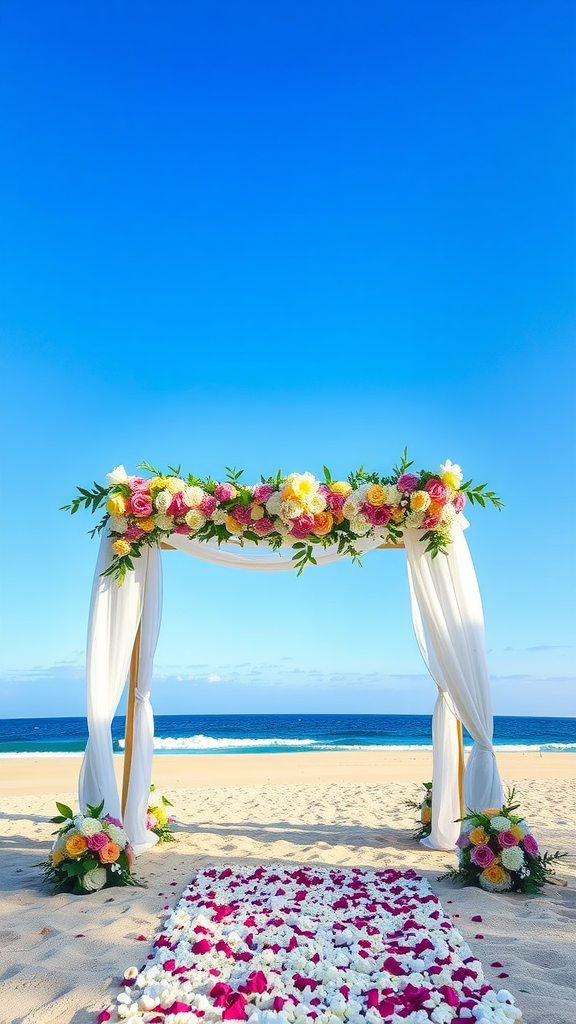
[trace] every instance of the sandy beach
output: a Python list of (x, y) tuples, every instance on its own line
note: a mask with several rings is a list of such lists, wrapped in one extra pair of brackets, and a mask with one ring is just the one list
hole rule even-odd
[[(431, 778), (431, 755), (423, 752), (356, 752), (311, 754), (164, 756), (155, 758), (154, 779), (174, 803), (178, 842), (154, 850), (137, 861), (137, 873), (147, 884), (147, 888), (105, 890), (84, 898), (65, 895), (52, 896), (34, 865), (48, 854), (55, 798), (75, 804), (79, 757), (3, 759), (0, 763), (2, 797), (2, 915), (0, 935), (4, 965), (0, 988), (0, 1024), (89, 1024), (115, 994), (126, 967), (140, 964), (148, 948), (136, 936), (154, 934), (162, 907), (173, 904), (197, 867), (209, 863), (283, 860), (304, 863), (412, 867), (425, 876), (483, 964), (490, 984), (511, 990), (528, 1024), (570, 1024), (574, 1019), (576, 872), (574, 857), (574, 781), (576, 758), (566, 754), (504, 753), (498, 756), (504, 782), (515, 787), (542, 849), (570, 851), (558, 872), (559, 886), (547, 886), (543, 896), (496, 895), (437, 881), (438, 875), (456, 857), (425, 850), (410, 837), (413, 814), (403, 803), (419, 794), (418, 783)], [(117, 773), (121, 775), (122, 759), (116, 758)], [(480, 913), (482, 924), (470, 920)]]

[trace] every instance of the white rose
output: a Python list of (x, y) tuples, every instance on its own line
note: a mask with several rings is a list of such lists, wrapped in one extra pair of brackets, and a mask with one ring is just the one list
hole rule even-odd
[(114, 532), (121, 534), (125, 533), (128, 528), (128, 523), (126, 518), (122, 517), (111, 516), (108, 522), (109, 529)]
[(102, 825), (99, 819), (87, 817), (79, 828), (80, 833), (85, 837), (93, 836), (94, 835), (102, 830)]
[(311, 497), (307, 503), (308, 509), (312, 514), (317, 514), (323, 511), (326, 507), (326, 500), (322, 493), (316, 493)]
[(167, 531), (171, 531), (174, 525), (174, 521), (172, 517), (164, 514), (159, 514), (154, 517), (155, 526), (162, 530)]
[(186, 486), (183, 491), (183, 496), (185, 501), (189, 508), (196, 508), (202, 501), (205, 495), (201, 487), (197, 486)]
[(111, 473), (107, 474), (106, 478), (109, 485), (112, 486), (123, 483), (129, 482), (129, 478), (122, 464), (114, 469)]
[(158, 513), (165, 514), (172, 501), (173, 495), (166, 489), (162, 489), (156, 496), (154, 500)]
[(82, 887), (89, 892), (97, 891), (104, 887), (106, 880), (106, 869), (99, 867), (97, 867), (85, 873), (81, 880)]
[(125, 849), (127, 840), (126, 835), (123, 829), (111, 823), (106, 823), (106, 831), (110, 837), (110, 838), (121, 850)]
[(348, 519), (354, 518), (357, 514), (359, 505), (353, 497), (348, 497), (344, 503), (342, 510), (344, 516)]
[(353, 533), (359, 536), (362, 536), (369, 532), (371, 525), (369, 521), (362, 514), (358, 514), (350, 520), (350, 527)]
[(402, 496), (396, 485), (388, 485), (384, 485), (383, 489), (386, 497), (386, 504), (391, 505), (396, 505), (400, 504)]

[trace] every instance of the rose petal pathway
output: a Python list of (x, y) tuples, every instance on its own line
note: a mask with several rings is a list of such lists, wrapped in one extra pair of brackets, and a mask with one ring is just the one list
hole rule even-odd
[(412, 871), (300, 867), (280, 863), (266, 866), (242, 865), (203, 868), (195, 877), (174, 910), (169, 910), (144, 966), (128, 968), (114, 1006), (102, 1012), (99, 1019), (154, 1024), (213, 1024), (238, 1019), (255, 1024), (408, 1024), (449, 1024), (453, 1021), (475, 1021), (479, 1024), (507, 1024), (522, 1018), (508, 990), (495, 991), (485, 981), (481, 965), (442, 908), (427, 882)]

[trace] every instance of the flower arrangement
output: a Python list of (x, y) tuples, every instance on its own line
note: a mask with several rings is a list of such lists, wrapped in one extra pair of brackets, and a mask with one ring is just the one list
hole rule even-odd
[(147, 828), (152, 831), (158, 836), (160, 843), (176, 841), (171, 828), (171, 823), (175, 820), (173, 816), (170, 816), (165, 808), (173, 806), (166, 796), (157, 790), (153, 783), (150, 788), (150, 793), (146, 821)]
[(406, 802), (406, 806), (419, 812), (419, 820), (416, 824), (413, 831), (413, 835), (416, 840), (420, 840), (430, 835), (431, 831), (432, 803), (432, 782), (426, 782), (422, 784), (425, 791), (423, 797), (420, 802), (410, 800)]
[(129, 476), (121, 465), (108, 475), (106, 488), (95, 482), (93, 491), (78, 487), (79, 495), (63, 508), (74, 514), (82, 507), (93, 512), (104, 506), (105, 512), (91, 536), (107, 527), (115, 556), (104, 574), (113, 576), (120, 584), (145, 545), (152, 546), (177, 534), (203, 541), (267, 544), (275, 550), (286, 545), (294, 549), (293, 559), (299, 575), (307, 563), (316, 564), (314, 549), (336, 545), (339, 552), (360, 561), (355, 543), (360, 537), (378, 537), (387, 543), (398, 544), (404, 529), (418, 529), (432, 556), (447, 552), (453, 526), (467, 501), (485, 506), (487, 500), (500, 509), (503, 502), (484, 484), (473, 486), (472, 480), (464, 481), (461, 468), (448, 460), (436, 471), (411, 472), (406, 448), (399, 463), (388, 476), (365, 472), (364, 467), (350, 474), (346, 480), (335, 480), (326, 466), (321, 481), (308, 472), (264, 477), (253, 486), (242, 483), (242, 471), (228, 468), (225, 482), (182, 475), (179, 467), (164, 472), (144, 462), (137, 467), (151, 476)]
[(524, 819), (512, 813), (520, 806), (514, 802), (515, 793), (514, 789), (508, 793), (505, 805), (501, 808), (489, 808), (480, 812), (474, 811), (462, 818), (462, 830), (457, 841), (459, 852), (459, 867), (441, 876), (468, 885), (476, 885), (490, 892), (517, 891), (534, 894), (540, 892), (545, 882), (553, 882), (552, 877), (555, 873), (551, 865), (565, 854), (558, 852), (540, 854), (537, 842)]
[(88, 806), (86, 813), (74, 815), (69, 806), (56, 802), (60, 814), (49, 820), (60, 825), (48, 859), (39, 865), (48, 881), (53, 885), (55, 893), (63, 891), (81, 895), (108, 887), (130, 885), (141, 885), (132, 874), (134, 854), (120, 821), (108, 815), (102, 816), (103, 802), (99, 807)]

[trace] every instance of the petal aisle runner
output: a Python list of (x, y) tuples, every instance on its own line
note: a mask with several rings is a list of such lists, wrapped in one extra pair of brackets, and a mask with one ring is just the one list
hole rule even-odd
[(253, 1024), (337, 1024), (341, 1021), (356, 1024), (425, 1024), (467, 1020), (487, 1024), (507, 1024), (522, 1018), (508, 991), (495, 992), (484, 980), (482, 968), (424, 879), (410, 871), (299, 867), (275, 863), (264, 868), (245, 865), (204, 869), (197, 874), (174, 910), (169, 911), (143, 968), (129, 968), (114, 1007), (100, 1015), (100, 1020), (123, 1020), (156, 1024), (210, 1024), (224, 1020), (246, 1020)]

